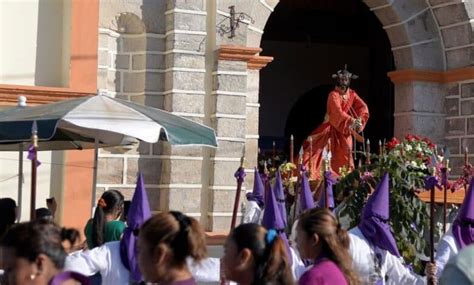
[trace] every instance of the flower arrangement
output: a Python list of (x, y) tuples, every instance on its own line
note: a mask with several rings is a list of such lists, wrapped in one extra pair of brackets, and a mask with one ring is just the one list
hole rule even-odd
[(396, 239), (398, 248), (405, 260), (412, 264), (416, 271), (420, 271), (422, 267), (420, 258), (420, 254), (425, 254), (427, 238), (423, 238), (429, 233), (429, 212), (426, 204), (418, 198), (417, 192), (424, 187), (424, 178), (429, 174), (432, 163), (432, 158), (435, 154), (435, 145), (428, 139), (413, 135), (408, 135), (401, 141), (395, 138), (386, 143), (385, 148), (381, 149), (378, 155), (371, 154), (371, 165), (365, 165), (341, 177), (339, 182), (335, 187), (335, 194), (343, 203), (340, 208), (339, 216), (347, 216), (351, 218), (350, 227), (356, 226), (360, 220), (360, 211), (363, 207), (368, 197), (374, 190), (384, 173), (388, 173), (390, 177), (390, 212), (391, 218), (390, 223)]
[[(359, 223), (361, 211), (368, 197), (373, 191), (385, 172), (390, 175), (390, 205), (391, 225), (400, 252), (406, 261), (410, 263), (417, 272), (422, 272), (422, 264), (420, 256), (428, 254), (429, 213), (427, 204), (420, 200), (417, 194), (424, 189), (424, 180), (427, 175), (432, 175), (434, 169), (439, 181), (442, 181), (443, 169), (450, 171), (443, 153), (438, 155), (436, 147), (429, 139), (414, 135), (407, 135), (401, 140), (393, 138), (382, 147), (380, 147), (379, 154), (371, 154), (370, 164), (362, 165), (354, 170), (350, 169), (342, 169), (338, 184), (333, 187), (339, 217), (349, 217), (351, 229)], [(288, 162), (283, 155), (259, 160), (260, 167), (266, 169), (270, 179), (274, 180), (275, 174), (278, 168), (282, 176), (282, 182), (286, 192), (288, 220), (290, 221), (293, 211), (289, 211), (294, 203), (295, 191), (298, 186), (298, 174), (297, 167), (294, 163)], [(464, 175), (452, 183), (448, 183), (448, 188), (454, 191), (466, 185), (468, 180), (474, 173), (474, 167), (467, 164), (464, 168)], [(318, 188), (317, 183), (313, 183), (311, 188)], [(441, 233), (441, 228), (438, 223), (439, 228), (436, 232)]]

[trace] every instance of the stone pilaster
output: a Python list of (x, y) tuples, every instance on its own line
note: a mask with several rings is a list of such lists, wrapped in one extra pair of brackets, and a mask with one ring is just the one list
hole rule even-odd
[[(168, 1), (165, 14), (166, 22), (164, 64), (164, 109), (170, 112), (200, 123), (204, 123), (205, 114), (205, 74), (206, 20), (206, 14), (205, 0), (191, 0), (189, 1)], [(160, 201), (160, 210), (178, 210), (200, 219), (202, 210), (201, 200), (203, 184), (202, 178), (203, 174), (203, 148), (195, 146), (181, 147), (172, 146), (167, 143), (162, 143), (161, 155), (169, 158), (162, 162)], [(200, 221), (205, 223), (205, 219)]]
[[(251, 189), (253, 182), (253, 169), (256, 165), (257, 161), (258, 135), (258, 72), (257, 68), (261, 68), (271, 61), (271, 58), (257, 56), (261, 49), (257, 48), (224, 45), (218, 48), (218, 61), (212, 74), (213, 78), (211, 108), (211, 125), (215, 128), (219, 142), (219, 148), (211, 154), (211, 173), (209, 179), (210, 198), (209, 203), (209, 225), (212, 230), (229, 230), (235, 196), (236, 181), (233, 175), (239, 166), (241, 158), (244, 154), (246, 160), (244, 164), (247, 174), (242, 190), (240, 207), (245, 200), (244, 195), (246, 189)], [(239, 209), (238, 213), (240, 218), (241, 210)]]

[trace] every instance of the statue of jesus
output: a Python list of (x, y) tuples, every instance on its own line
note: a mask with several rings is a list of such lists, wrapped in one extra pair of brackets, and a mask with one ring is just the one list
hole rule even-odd
[[(312, 140), (307, 140), (303, 143), (304, 153), (303, 164), (309, 169), (311, 174), (310, 178), (316, 180), (321, 180), (322, 153), (325, 146), (331, 151), (332, 157), (330, 166), (333, 171), (339, 174), (341, 168), (345, 166), (352, 169), (354, 165), (352, 157), (353, 141), (353, 137), (359, 140), (363, 139), (359, 134), (364, 128), (369, 118), (369, 113), (368, 108), (364, 101), (359, 97), (355, 91), (349, 88), (351, 79), (356, 79), (358, 76), (349, 72), (346, 67), (331, 76), (336, 80), (335, 90), (330, 92), (327, 102), (327, 109), (324, 122), (310, 134)], [(312, 148), (313, 152), (310, 156), (309, 147), (310, 141), (312, 141)]]

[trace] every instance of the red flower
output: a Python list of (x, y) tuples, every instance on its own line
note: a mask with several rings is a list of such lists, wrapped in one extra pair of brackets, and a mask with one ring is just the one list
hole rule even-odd
[(425, 157), (424, 160), (424, 161), (426, 165), (430, 165), (431, 163), (431, 157), (427, 156), (429, 157)]
[(415, 138), (413, 135), (409, 134), (408, 133), (405, 137), (405, 141), (406, 140), (409, 142), (413, 142)]
[(421, 140), (421, 137), (417, 135), (414, 135), (414, 139), (418, 141)]
[(387, 148), (389, 151), (393, 149), (398, 145), (401, 143), (394, 137), (390, 140), (392, 141), (390, 141), (386, 144)]

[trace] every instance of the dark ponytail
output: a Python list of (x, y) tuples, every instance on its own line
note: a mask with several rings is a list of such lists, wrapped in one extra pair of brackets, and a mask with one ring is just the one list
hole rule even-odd
[(93, 247), (95, 247), (103, 245), (105, 241), (104, 237), (105, 233), (105, 227), (106, 221), (105, 217), (107, 214), (111, 214), (123, 207), (124, 200), (124, 196), (117, 190), (108, 190), (103, 193), (97, 204), (92, 222), (92, 243)]
[(255, 261), (254, 278), (252, 285), (261, 285), (270, 284), (279, 285), (294, 284), (294, 282), (290, 267), (284, 242), (273, 229), (268, 231), (265, 228), (257, 224), (248, 223), (240, 225), (234, 229), (231, 235), (237, 246), (239, 252), (246, 248), (251, 251)]
[(298, 226), (309, 236), (318, 235), (321, 243), (322, 243), (322, 253), (336, 264), (344, 274), (349, 284), (354, 285), (360, 284), (359, 277), (352, 267), (352, 259), (348, 251), (350, 242), (349, 236), (346, 230), (341, 228), (341, 226), (331, 211), (325, 208), (313, 208), (300, 215)]
[(162, 243), (166, 244), (169, 248), (173, 256), (172, 264), (179, 266), (186, 263), (186, 257), (191, 256), (195, 261), (199, 261), (203, 259), (207, 256), (207, 252), (205, 238), (205, 234), (203, 229), (196, 219), (185, 215), (182, 212), (172, 211), (154, 215), (143, 224), (139, 231), (139, 235), (143, 236), (152, 249)]

